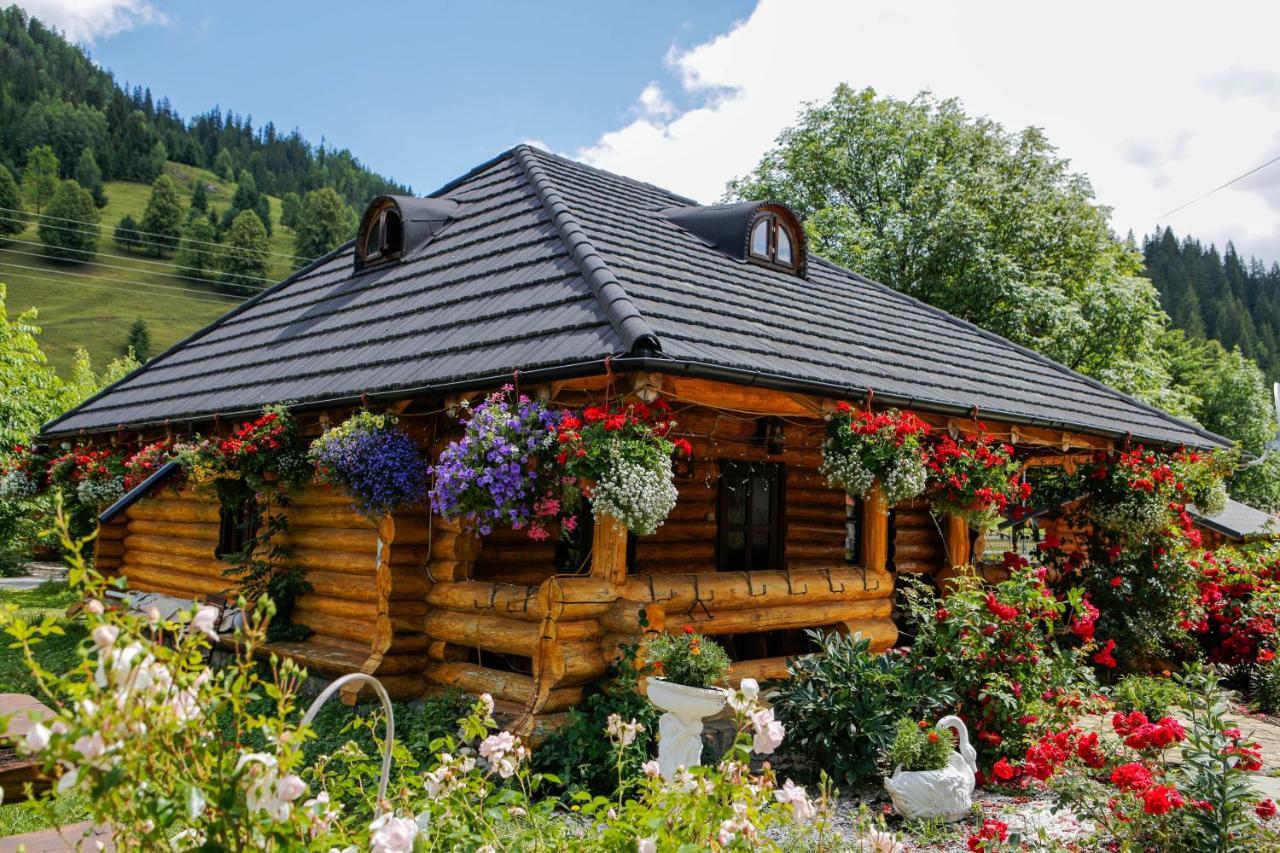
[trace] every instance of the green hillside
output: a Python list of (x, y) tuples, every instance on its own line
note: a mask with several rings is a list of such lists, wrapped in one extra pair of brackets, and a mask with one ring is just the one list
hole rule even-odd
[[(160, 257), (123, 250), (112, 241), (112, 227), (127, 213), (140, 222), (150, 191), (150, 185), (115, 180), (105, 184), (108, 203), (101, 211), (97, 257), (90, 263), (64, 263), (43, 257), (34, 219), (26, 230), (8, 241), (0, 240), (0, 280), (8, 284), (8, 306), (12, 315), (32, 307), (38, 308), (44, 348), (60, 372), (68, 370), (77, 347), (84, 347), (98, 368), (125, 352), (125, 339), (130, 326), (137, 318), (146, 321), (156, 354), (236, 306), (241, 299), (219, 291), (216, 286), (182, 279), (171, 256)], [(196, 180), (204, 180), (211, 207), (221, 212), (228, 207), (236, 186), (205, 170), (168, 161), (166, 171), (180, 187), (185, 205)], [(284, 277), (292, 270), (293, 232), (280, 224), (281, 201), (271, 196), (272, 237), (269, 275), (274, 281)]]

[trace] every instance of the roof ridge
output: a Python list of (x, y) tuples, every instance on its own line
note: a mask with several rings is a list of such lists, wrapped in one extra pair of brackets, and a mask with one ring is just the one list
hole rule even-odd
[(537, 160), (533, 149), (525, 144), (512, 149), (517, 162), (525, 172), (539, 200), (547, 211), (562, 242), (603, 309), (607, 318), (629, 354), (643, 350), (661, 352), (660, 341), (623, 286), (590, 241), (586, 232)]

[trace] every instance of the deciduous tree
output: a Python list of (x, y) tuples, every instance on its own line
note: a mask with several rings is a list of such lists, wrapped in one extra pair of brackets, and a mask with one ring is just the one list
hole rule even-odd
[(37, 215), (41, 214), (59, 188), (59, 162), (51, 147), (45, 144), (32, 147), (28, 152), (22, 178), (23, 198), (34, 207)]
[(23, 210), (21, 193), (13, 174), (4, 166), (0, 163), (0, 237), (17, 234), (24, 230), (26, 226), (27, 218)]
[(177, 188), (172, 179), (167, 175), (161, 174), (153, 183), (140, 227), (154, 254), (158, 255), (176, 249), (181, 235), (183, 212)]
[(92, 194), (96, 206), (100, 208), (105, 207), (108, 201), (105, 191), (101, 170), (92, 149), (87, 147), (82, 150), (76, 163), (74, 177), (80, 184)]
[(222, 259), (223, 280), (231, 291), (242, 294), (252, 293), (262, 286), (266, 275), (269, 240), (261, 219), (251, 210), (244, 210), (237, 215), (225, 235)]
[(320, 257), (337, 247), (350, 237), (349, 226), (352, 218), (346, 204), (335, 190), (327, 187), (307, 192), (298, 221), (295, 242), (295, 255), (309, 259)]
[(97, 252), (98, 232), (96, 226), (100, 216), (91, 194), (79, 185), (73, 178), (62, 183), (47, 205), (47, 218), (40, 221), (38, 232), (47, 256), (63, 260), (83, 263), (93, 260)]

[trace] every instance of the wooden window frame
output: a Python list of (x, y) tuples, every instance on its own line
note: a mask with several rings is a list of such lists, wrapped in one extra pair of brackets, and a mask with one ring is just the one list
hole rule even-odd
[[(799, 270), (799, 244), (795, 234), (777, 213), (765, 210), (752, 219), (747, 233), (748, 237), (747, 257), (754, 263), (773, 269), (793, 273)], [(766, 257), (752, 251), (753, 236), (756, 228), (761, 221), (767, 221), (768, 248)], [(785, 262), (777, 260), (777, 233), (779, 229), (785, 229), (791, 246), (791, 262)]]
[[(403, 230), (404, 224), (395, 205), (387, 203), (377, 210), (375, 217), (363, 234), (363, 243), (358, 247), (363, 263), (366, 267), (397, 260), (402, 256), (404, 240)], [(398, 246), (393, 250), (389, 248), (391, 244), (388, 239), (389, 231), (387, 225), (389, 213), (397, 220), (399, 232)], [(378, 252), (374, 253), (368, 250), (368, 238), (374, 233), (375, 229), (380, 236)]]
[[(716, 567), (717, 571), (746, 571), (781, 570), (785, 568), (786, 512), (785, 490), (786, 480), (786, 463), (776, 461), (720, 460), (717, 502)], [(768, 565), (760, 566), (751, 565), (751, 549), (749, 545), (751, 535), (759, 526), (748, 521), (742, 524), (729, 524), (729, 483), (734, 480), (749, 485), (756, 468), (770, 471), (773, 484), (771, 496), (771, 523)], [(739, 531), (744, 534), (744, 567), (727, 565), (729, 551), (727, 540), (730, 533)], [(745, 476), (736, 473), (739, 468), (745, 470)]]

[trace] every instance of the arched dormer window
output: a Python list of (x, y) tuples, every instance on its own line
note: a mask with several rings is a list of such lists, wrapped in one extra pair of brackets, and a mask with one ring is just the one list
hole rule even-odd
[(365, 222), (358, 248), (364, 267), (398, 259), (403, 251), (403, 224), (397, 207), (389, 199), (366, 212)]
[(355, 243), (354, 259), (357, 272), (366, 268), (408, 259), (424, 248), (460, 212), (460, 204), (448, 199), (388, 195), (375, 198), (363, 214)]
[(756, 263), (789, 271), (795, 271), (797, 267), (794, 236), (791, 230), (791, 225), (775, 212), (765, 209), (758, 214), (751, 225), (749, 247), (749, 258)]

